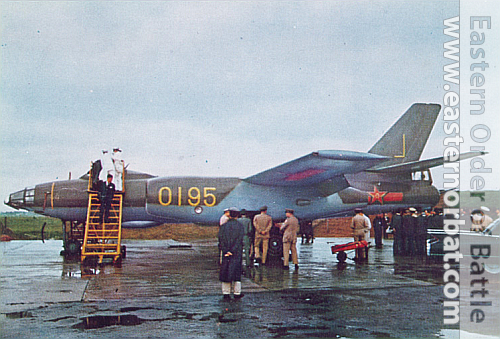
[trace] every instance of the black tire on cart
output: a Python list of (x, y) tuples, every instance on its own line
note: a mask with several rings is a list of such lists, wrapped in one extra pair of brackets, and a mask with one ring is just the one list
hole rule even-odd
[(341, 263), (345, 262), (346, 258), (347, 260), (347, 254), (343, 251), (341, 251), (337, 253), (337, 261), (338, 259), (339, 263)]

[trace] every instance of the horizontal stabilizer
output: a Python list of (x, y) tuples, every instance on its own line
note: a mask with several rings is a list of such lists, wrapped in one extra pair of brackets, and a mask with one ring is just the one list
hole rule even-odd
[(388, 159), (386, 157), (374, 154), (349, 151), (318, 151), (268, 170), (245, 179), (243, 181), (254, 184), (269, 186), (303, 186), (317, 184), (330, 179), (348, 174), (360, 172)]
[[(373, 169), (366, 170), (370, 172), (383, 173), (394, 173), (392, 174), (401, 173), (407, 173), (427, 170), (427, 169), (442, 165), (444, 164), (444, 157), (439, 157), (430, 159), (410, 162)], [(467, 152), (467, 153), (460, 154), (458, 161), (463, 160), (478, 156), (481, 156), (487, 154), (487, 152)]]

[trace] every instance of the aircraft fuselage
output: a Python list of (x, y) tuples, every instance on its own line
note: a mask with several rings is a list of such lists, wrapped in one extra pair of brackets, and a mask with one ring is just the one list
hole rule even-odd
[[(367, 214), (388, 212), (407, 205), (429, 207), (434, 206), (439, 198), (438, 190), (426, 181), (391, 183), (384, 184), (381, 180), (382, 176), (366, 174), (360, 182), (354, 175), (348, 179), (350, 186), (331, 195), (327, 187), (312, 186), (308, 187), (268, 186), (252, 184), (237, 178), (183, 177), (154, 177), (126, 180), (123, 206), (122, 221), (123, 227), (130, 228), (154, 226), (163, 223), (194, 223), (206, 225), (217, 225), (224, 209), (232, 206), (250, 211), (258, 211), (261, 206), (268, 205), (268, 214), (278, 221), (285, 218), (284, 208), (292, 208), (299, 219), (310, 220), (320, 218), (350, 215), (352, 210), (357, 207), (363, 208)], [(84, 222), (86, 220), (88, 199), (88, 179), (84, 177), (75, 180), (57, 181), (37, 185), (33, 188), (27, 188), (10, 195), (7, 205), (64, 220)]]

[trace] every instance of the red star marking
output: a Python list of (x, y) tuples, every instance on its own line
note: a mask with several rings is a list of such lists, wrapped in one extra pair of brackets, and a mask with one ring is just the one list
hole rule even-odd
[(379, 192), (376, 186), (374, 188), (374, 192), (369, 192), (369, 204), (372, 204), (378, 201), (382, 204), (384, 203), (384, 197), (388, 192)]

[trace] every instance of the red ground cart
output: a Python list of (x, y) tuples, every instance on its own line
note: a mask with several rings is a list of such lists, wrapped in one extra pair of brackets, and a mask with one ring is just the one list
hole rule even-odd
[(347, 258), (348, 258), (347, 255), (346, 251), (355, 250), (360, 250), (364, 248), (366, 252), (366, 260), (368, 257), (368, 252), (369, 244), (367, 241), (363, 240), (361, 241), (355, 241), (344, 244), (336, 245), (331, 246), (332, 255), (333, 254), (337, 253), (337, 259), (340, 263), (344, 263)]

